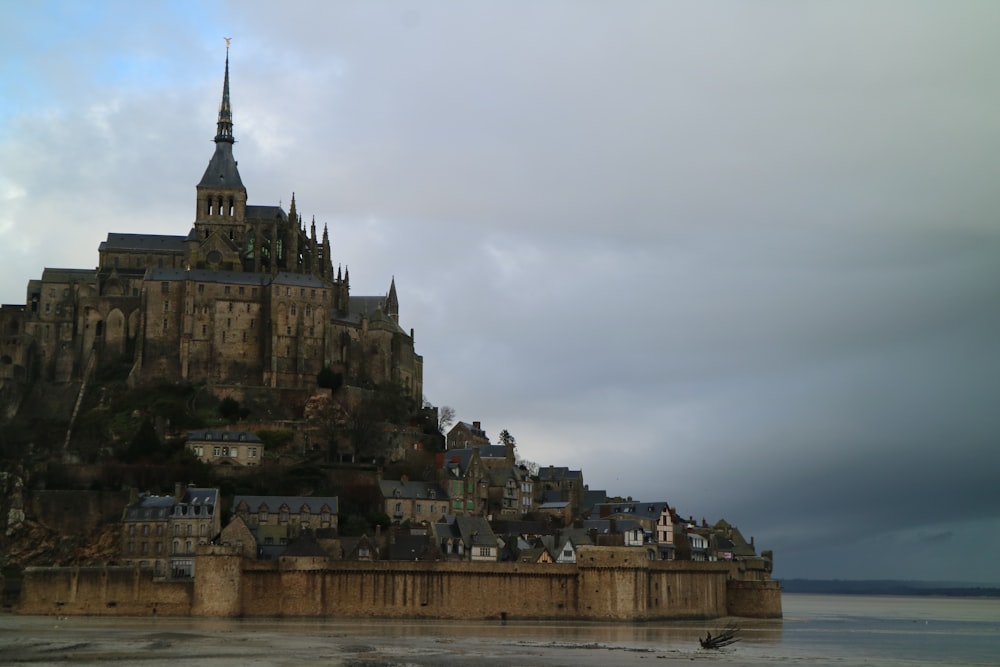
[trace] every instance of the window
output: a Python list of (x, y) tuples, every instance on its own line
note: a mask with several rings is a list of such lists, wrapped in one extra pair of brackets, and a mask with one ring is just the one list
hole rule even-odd
[(225, 295), (229, 295), (231, 291), (231, 289), (229, 285), (226, 285), (224, 288), (224, 293)]
[(266, 523), (268, 519), (268, 510), (266, 509), (261, 509), (259, 512), (259, 519), (258, 519), (260, 523)]
[(483, 556), (487, 557), (491, 556), (491, 551), (489, 547), (480, 547), (479, 550), (479, 556)]
[(130, 524), (128, 530), (128, 534), (130, 537), (135, 535), (135, 526), (134, 524)]
[(169, 312), (169, 300), (164, 300), (163, 305), (163, 312), (165, 313)]
[(168, 294), (169, 292), (169, 283), (167, 282), (162, 282), (161, 285), (161, 293), (164, 294)]
[(162, 322), (162, 327), (163, 331), (167, 331), (168, 329), (168, 321), (165, 317)]
[(248, 448), (248, 457), (251, 458), (255, 458), (257, 455), (257, 448), (255, 447), (252, 447)]
[(220, 456), (221, 452), (221, 448), (219, 446), (215, 446), (214, 448), (213, 446), (213, 455), (216, 456)]
[(253, 288), (251, 288), (251, 295), (252, 297), (256, 297), (257, 295), (257, 288), (255, 287)]
[(149, 534), (149, 525), (145, 523), (142, 527), (142, 535), (144, 536), (148, 536)]
[(199, 294), (203, 294), (204, 292), (205, 285), (203, 284), (199, 284), (197, 290)]

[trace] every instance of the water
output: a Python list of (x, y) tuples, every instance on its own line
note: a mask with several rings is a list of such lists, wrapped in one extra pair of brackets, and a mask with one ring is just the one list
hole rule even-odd
[(739, 620), (741, 642), (720, 651), (702, 650), (696, 640), (708, 631), (717, 632), (727, 621), (675, 621), (629, 624), (564, 622), (407, 621), (318, 619), (239, 619), (48, 617), (0, 616), (0, 665), (96, 665), (111, 662), (148, 667), (195, 663), (202, 667), (240, 666), (425, 667), (472, 665), (479, 667), (606, 667), (610, 665), (677, 665), (693, 662), (735, 665), (869, 665), (874, 667), (928, 665), (1000, 665), (1000, 599), (977, 599), (786, 594), (783, 598), (784, 620)]

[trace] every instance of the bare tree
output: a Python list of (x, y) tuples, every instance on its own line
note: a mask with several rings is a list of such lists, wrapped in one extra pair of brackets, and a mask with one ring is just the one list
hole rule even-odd
[(441, 433), (444, 434), (448, 428), (455, 420), (455, 410), (450, 406), (445, 405), (440, 407), (438, 411), (438, 428)]

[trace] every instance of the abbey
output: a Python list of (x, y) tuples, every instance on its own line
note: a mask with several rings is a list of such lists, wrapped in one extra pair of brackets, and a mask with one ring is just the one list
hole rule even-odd
[(325, 368), (341, 374), (346, 382), (367, 387), (393, 381), (418, 400), (422, 394), (422, 358), (414, 350), (413, 332), (401, 329), (394, 278), (383, 296), (351, 296), (348, 271), (334, 270), (327, 228), (318, 236), (315, 219), (305, 228), (293, 194), (287, 212), (277, 205), (250, 205), (233, 153), (233, 122), (229, 91), (228, 52), (213, 155), (196, 189), (193, 227), (184, 237), (111, 232), (100, 246), (97, 269), (44, 269), (41, 279), (28, 281), (26, 304), (0, 307), (0, 382), (9, 388), (36, 379), (54, 382), (81, 381), (103, 367), (128, 366), (130, 383), (189, 382), (211, 385), (310, 390), (316, 386), (317, 374)]

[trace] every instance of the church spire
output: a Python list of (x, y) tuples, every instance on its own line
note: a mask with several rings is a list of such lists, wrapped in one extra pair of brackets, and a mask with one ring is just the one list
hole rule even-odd
[(217, 134), (215, 138), (216, 143), (224, 142), (232, 144), (234, 142), (233, 133), (232, 113), (230, 101), (229, 82), (229, 58), (228, 60), (230, 38), (226, 38), (226, 57), (224, 83), (222, 98), (217, 126)]
[(397, 325), (399, 320), (399, 307), (395, 284), (393, 275), (386, 301), (386, 313)]

